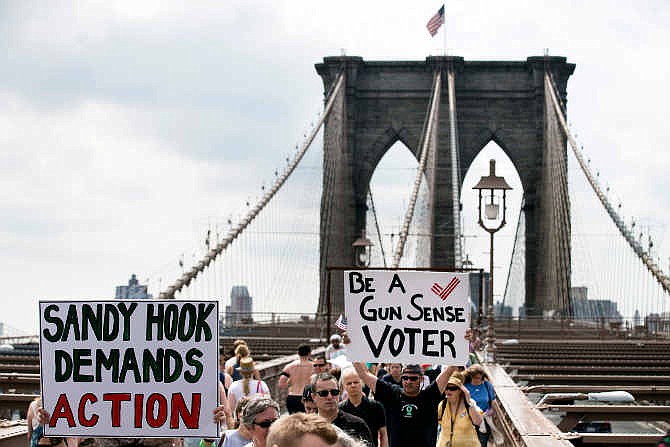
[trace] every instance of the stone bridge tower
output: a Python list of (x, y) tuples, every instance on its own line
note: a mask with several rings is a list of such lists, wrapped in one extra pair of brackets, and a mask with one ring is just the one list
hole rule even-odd
[[(544, 88), (544, 71), (550, 69), (565, 105), (567, 80), (576, 67), (563, 57), (530, 57), (525, 61), (467, 61), (459, 57), (429, 57), (424, 61), (364, 61), (361, 57), (325, 57), (315, 68), (323, 79), (326, 95), (343, 69), (346, 75), (344, 94), (340, 94), (325, 124), (323, 188), (320, 237), (321, 274), (320, 313), (327, 309), (326, 267), (354, 265), (352, 243), (366, 226), (366, 199), (371, 178), (377, 165), (389, 148), (399, 139), (419, 159), (421, 133), (426, 119), (434, 71), (442, 71), (443, 83), (435, 153), (426, 170), (430, 197), (429, 204), (432, 231), (429, 267), (455, 267), (452, 185), (449, 174), (451, 169), (447, 79), (447, 69), (454, 70), (456, 122), (461, 180), (478, 153), (492, 140), (502, 148), (515, 165), (523, 184), (525, 204), (526, 307), (529, 313), (538, 315), (550, 307), (556, 293), (569, 294), (570, 249), (569, 228), (561, 233), (561, 268), (566, 270), (562, 284), (549, 284), (541, 272), (554, 262), (543, 254), (549, 204), (543, 203), (542, 186), (547, 179), (545, 160), (547, 137)], [(342, 313), (342, 275), (333, 274), (330, 282), (332, 314)], [(563, 162), (567, 163), (566, 145), (562, 144)], [(560, 185), (567, 195), (567, 183)], [(569, 223), (569, 209), (565, 221)]]

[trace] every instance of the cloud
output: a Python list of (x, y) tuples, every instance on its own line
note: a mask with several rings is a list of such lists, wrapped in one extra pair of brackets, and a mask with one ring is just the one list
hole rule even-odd
[[(425, 1), (409, 7), (403, 2), (364, 2), (349, 0), (326, 6), (317, 2), (204, 1), (196, 3), (116, 0), (109, 2), (24, 2), (0, 4), (0, 32), (7, 52), (0, 80), (0, 267), (7, 278), (7, 295), (17, 302), (15, 326), (36, 329), (35, 298), (107, 297), (134, 272), (141, 278), (175, 268), (177, 257), (202, 245), (203, 230), (209, 222), (243, 214), (245, 201), (259, 197), (261, 184), (269, 185), (323, 104), (323, 85), (313, 66), (327, 55), (359, 55), (368, 60), (419, 60), (442, 51), (442, 36), (429, 39), (424, 25), (438, 5)], [(587, 155), (626, 207), (626, 214), (651, 222), (668, 206), (666, 172), (670, 155), (664, 150), (670, 131), (664, 122), (669, 64), (663, 57), (669, 37), (670, 12), (663, 1), (612, 5), (608, 2), (475, 2), (447, 4), (447, 48), (469, 60), (520, 59), (542, 54), (544, 47), (578, 65), (568, 85), (568, 111)], [(400, 211), (389, 210), (392, 225)]]

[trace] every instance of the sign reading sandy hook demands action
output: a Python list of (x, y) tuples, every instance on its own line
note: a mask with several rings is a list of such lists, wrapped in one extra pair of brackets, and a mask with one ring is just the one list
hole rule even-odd
[(361, 270), (344, 272), (344, 303), (351, 343), (347, 347), (347, 358), (353, 361), (374, 361), (425, 364), (466, 364), (468, 357), (468, 342), (464, 338), (465, 330), (469, 326), (470, 314), (468, 273), (423, 271)]
[(218, 424), (212, 421), (218, 399), (218, 301), (203, 301), (110, 300), (106, 301), (40, 301), (40, 352), (43, 407), (51, 414), (44, 431), (47, 436), (121, 437), (186, 437), (219, 438)]

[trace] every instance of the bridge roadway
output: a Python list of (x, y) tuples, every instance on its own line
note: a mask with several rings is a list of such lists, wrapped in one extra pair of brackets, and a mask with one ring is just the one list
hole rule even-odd
[[(670, 424), (670, 341), (666, 339), (624, 338), (617, 332), (605, 331), (601, 328), (574, 328), (559, 322), (546, 322), (540, 328), (531, 323), (498, 328), (497, 364), (486, 366), (497, 391), (497, 420), (505, 435), (505, 446), (545, 447), (582, 445), (621, 446), (653, 446)], [(24, 346), (14, 352), (0, 352), (0, 412), (6, 416), (16, 411), (23, 417), (29, 402), (39, 391), (39, 361), (34, 349)], [(245, 337), (255, 357), (260, 360), (259, 369), (272, 391), (273, 397), (283, 404), (286, 390), (279, 390), (277, 384), (280, 372), (285, 364), (297, 357), (293, 354), (298, 344), (310, 339), (298, 337)], [(612, 405), (585, 400), (587, 393), (626, 390), (636, 398), (634, 404)], [(0, 447), (25, 444), (25, 426), (14, 425), (0, 429)], [(608, 421), (614, 433), (589, 433), (589, 421)], [(228, 347), (236, 337), (222, 337), (222, 346)], [(580, 421), (585, 432), (574, 431)]]

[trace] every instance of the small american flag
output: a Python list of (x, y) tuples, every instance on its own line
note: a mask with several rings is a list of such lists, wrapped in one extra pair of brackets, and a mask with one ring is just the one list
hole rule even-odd
[(444, 5), (442, 5), (435, 15), (431, 17), (426, 26), (431, 36), (434, 36), (437, 32), (442, 24), (444, 24), (445, 20), (444, 13), (445, 13), (444, 9)]
[(346, 317), (341, 314), (340, 314), (338, 318), (334, 324), (336, 327), (343, 331), (347, 331), (347, 321)]

